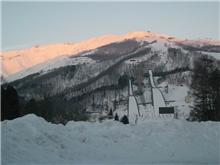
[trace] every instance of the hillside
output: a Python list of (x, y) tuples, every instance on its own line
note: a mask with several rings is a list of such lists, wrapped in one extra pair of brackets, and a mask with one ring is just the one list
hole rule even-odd
[[(131, 33), (111, 39), (111, 43), (105, 44), (105, 40), (109, 42), (111, 37), (105, 37), (104, 41), (97, 39), (93, 40), (95, 46), (102, 45), (91, 50), (89, 44), (86, 46), (80, 43), (82, 49), (75, 54), (58, 56), (46, 62), (38, 64), (6, 77), (3, 86), (12, 85), (17, 91), (21, 101), (25, 114), (33, 112), (37, 113), (40, 111), (51, 113), (49, 121), (66, 123), (69, 119), (64, 118), (60, 119), (59, 113), (65, 114), (74, 113), (75, 110), (83, 111), (89, 114), (89, 120), (98, 120), (106, 117), (110, 109), (114, 110), (114, 115), (118, 112), (120, 119), (126, 112), (128, 95), (127, 91), (128, 87), (128, 79), (132, 79), (132, 85), (134, 89), (134, 94), (138, 102), (143, 121), (147, 119), (155, 119), (159, 117), (155, 114), (153, 102), (154, 98), (160, 95), (160, 100), (164, 100), (163, 105), (176, 107), (179, 113), (179, 118), (188, 118), (190, 111), (190, 107), (193, 103), (192, 93), (190, 91), (191, 78), (193, 67), (193, 62), (197, 59), (206, 55), (214, 61), (214, 65), (220, 67), (218, 42), (207, 40), (192, 41), (182, 40), (169, 36), (156, 33), (146, 32)], [(152, 70), (155, 83), (154, 88), (158, 87), (159, 90), (153, 89), (149, 82), (148, 70)], [(26, 107), (30, 103), (31, 107), (28, 111)], [(152, 93), (159, 93), (153, 96)], [(45, 103), (48, 107), (43, 106)], [(178, 95), (178, 91), (181, 91)]]
[[(212, 49), (213, 45), (218, 47), (213, 50), (219, 50), (218, 46), (220, 45), (220, 41), (208, 40), (185, 40), (181, 39), (171, 36), (158, 33), (150, 32), (133, 32), (123, 35), (119, 36), (115, 35), (108, 35), (80, 42), (81, 43), (69, 43), (49, 45), (38, 45), (32, 48), (21, 50), (3, 52), (1, 53), (2, 69), (2, 75), (5, 77), (22, 71), (38, 64), (41, 64), (61, 56), (70, 56), (77, 55), (82, 52), (89, 51), (108, 44), (113, 43), (121, 42), (125, 40), (134, 39), (140, 41), (155, 41), (153, 40), (162, 41), (166, 41), (180, 44), (192, 49), (195, 47), (207, 47), (207, 49)], [(210, 48), (206, 46), (211, 46)]]
[[(150, 32), (136, 32), (121, 36), (108, 36), (83, 42), (78, 44), (43, 46), (21, 51), (4, 53), (3, 68), (4, 75), (1, 87), (4, 95), (4, 116), (15, 120), (5, 120), (1, 122), (2, 132), (2, 164), (117, 164), (199, 164), (219, 164), (219, 126), (218, 120), (203, 122), (189, 122), (194, 120), (191, 111), (195, 101), (195, 96), (192, 89), (193, 76), (195, 72), (195, 62), (200, 63), (199, 59), (204, 59), (215, 72), (211, 72), (214, 77), (209, 76), (207, 71), (205, 78), (199, 67), (197, 67), (205, 81), (208, 77), (215, 78), (213, 73), (220, 73), (220, 46), (218, 42), (208, 40), (190, 41)], [(206, 87), (206, 91), (211, 90), (217, 95), (214, 101), (218, 100), (219, 83), (209, 78), (209, 83)], [(205, 71), (206, 65), (202, 66)], [(194, 84), (198, 84), (194, 79)], [(12, 113), (7, 116), (8, 112)]]

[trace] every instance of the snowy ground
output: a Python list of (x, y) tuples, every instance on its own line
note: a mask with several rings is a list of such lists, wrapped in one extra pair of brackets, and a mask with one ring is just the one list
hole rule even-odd
[[(193, 106), (193, 100), (192, 96), (189, 96), (190, 91), (189, 87), (188, 87), (185, 85), (180, 86), (172, 85), (169, 84), (168, 87), (168, 93), (165, 92), (165, 88), (161, 88), (161, 92), (162, 91), (164, 96), (167, 101), (175, 101), (173, 102), (169, 102), (168, 105), (169, 106), (173, 106), (175, 107), (177, 112), (178, 112), (178, 117), (181, 118), (185, 119), (189, 117), (190, 112), (191, 108), (189, 107)], [(186, 102), (186, 98), (188, 97), (189, 98), (188, 102)], [(162, 86), (161, 83), (160, 86)]]
[[(138, 123), (146, 122), (144, 121), (147, 120), (153, 120), (170, 119), (174, 118), (173, 114), (161, 114), (159, 115), (158, 105), (162, 106), (163, 107), (167, 106), (168, 107), (174, 107), (176, 114), (177, 112), (177, 117), (183, 119), (187, 119), (189, 116), (191, 109), (190, 107), (193, 106), (193, 99), (190, 93), (190, 91), (189, 87), (184, 84), (180, 85), (174, 85), (170, 84), (169, 85), (167, 81), (165, 81), (161, 83), (156, 87), (155, 82), (154, 84), (153, 79), (149, 80), (151, 79), (146, 80), (145, 78), (144, 85), (145, 86), (143, 89), (144, 93), (140, 96), (136, 95), (135, 98), (136, 98), (139, 105), (138, 104), (139, 107), (140, 117), (138, 117)], [(127, 105), (120, 105), (119, 107), (118, 105), (116, 112), (113, 114), (117, 113), (120, 119), (123, 115), (127, 115)], [(152, 105), (152, 99), (150, 83), (152, 83), (155, 88), (153, 88), (154, 92), (153, 95), (156, 105), (154, 108)], [(126, 89), (123, 93), (125, 97), (128, 96), (127, 90)], [(137, 86), (136, 86), (132, 84), (135, 93), (137, 90)], [(135, 101), (131, 101), (131, 104), (134, 105)], [(136, 112), (137, 112), (136, 108), (131, 108)], [(167, 84), (168, 86), (167, 92), (166, 93), (166, 88)], [(163, 98), (166, 102), (166, 106), (165, 104)], [(143, 105), (141, 103), (148, 103)], [(133, 116), (135, 117), (137, 113)]]
[(2, 127), (2, 158), (3, 164), (51, 164), (139, 164), (220, 164), (220, 123), (214, 122), (189, 122), (181, 120), (149, 120), (144, 123), (133, 125), (124, 125), (118, 122), (112, 121), (106, 121), (102, 123), (74, 122), (70, 122), (65, 126), (52, 124), (34, 115), (29, 115), (10, 121), (5, 121), (1, 123)]

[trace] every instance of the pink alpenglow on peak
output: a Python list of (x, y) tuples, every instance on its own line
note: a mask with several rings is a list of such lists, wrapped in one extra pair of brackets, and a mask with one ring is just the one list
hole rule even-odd
[[(65, 57), (76, 55), (84, 51), (92, 50), (102, 46), (116, 42), (120, 42), (124, 40), (133, 39), (140, 41), (153, 41), (155, 40), (165, 42), (163, 41), (179, 42), (186, 43), (191, 42), (190, 40), (184, 40), (171, 36), (163, 34), (151, 32), (134, 32), (128, 33), (124, 35), (107, 35), (91, 39), (77, 43), (68, 43), (48, 45), (37, 46), (30, 48), (21, 50), (1, 52), (2, 71), (2, 75), (5, 77), (12, 75), (34, 66), (62, 56), (67, 56)], [(202, 43), (206, 44), (210, 42), (215, 44), (220, 45), (220, 41), (216, 41), (204, 40), (206, 41), (199, 40), (198, 43)], [(197, 41), (192, 41), (192, 42), (196, 42)]]

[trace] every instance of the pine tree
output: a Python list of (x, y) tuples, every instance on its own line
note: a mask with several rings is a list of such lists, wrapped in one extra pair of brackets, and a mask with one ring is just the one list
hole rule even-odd
[(128, 84), (129, 76), (125, 74), (121, 76), (120, 76), (118, 80), (118, 85), (119, 89), (123, 89), (124, 87), (128, 86)]
[(120, 121), (124, 124), (129, 124), (129, 121), (127, 116), (125, 114), (121, 119)]
[(111, 119), (113, 118), (113, 112), (111, 108), (108, 114), (110, 120)]
[(1, 120), (10, 120), (16, 118), (20, 116), (20, 110), (19, 97), (16, 90), (13, 86), (8, 85), (5, 90), (2, 86), (1, 89)]
[(191, 88), (192, 88), (194, 99), (194, 103), (193, 110), (191, 113), (191, 119), (196, 120), (202, 121), (213, 120), (218, 120), (219, 108), (219, 85), (220, 87), (219, 79), (219, 70), (215, 67), (214, 62), (215, 61), (211, 59), (207, 56), (203, 56), (194, 62), (194, 68), (193, 72)]
[(41, 112), (40, 113), (40, 108), (38, 108), (38, 105), (35, 99), (32, 98), (31, 100), (27, 101), (26, 106), (25, 104), (23, 115), (28, 114), (34, 113), (35, 114), (40, 116)]
[(115, 121), (119, 121), (119, 118), (117, 113), (116, 112), (114, 119)]
[(213, 114), (211, 115), (211, 119), (216, 121), (220, 121), (220, 70), (216, 68), (210, 75), (210, 79), (212, 99), (212, 104)]

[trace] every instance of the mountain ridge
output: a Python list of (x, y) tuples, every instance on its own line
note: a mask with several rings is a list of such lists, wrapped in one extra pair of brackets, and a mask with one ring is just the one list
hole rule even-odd
[(121, 42), (125, 40), (133, 39), (139, 41), (151, 41), (155, 40), (160, 41), (166, 41), (183, 44), (193, 45), (197, 46), (212, 45), (220, 45), (220, 41), (210, 40), (205, 39), (203, 40), (185, 40), (177, 38), (172, 36), (159, 33), (151, 32), (132, 32), (122, 35), (105, 35), (100, 37), (94, 38), (77, 43), (68, 43), (48, 45), (36, 46), (31, 48), (13, 51), (9, 51), (1, 53), (2, 69), (2, 76), (7, 77), (34, 66), (52, 60), (61, 56), (74, 56), (85, 51), (89, 51), (111, 43)]

